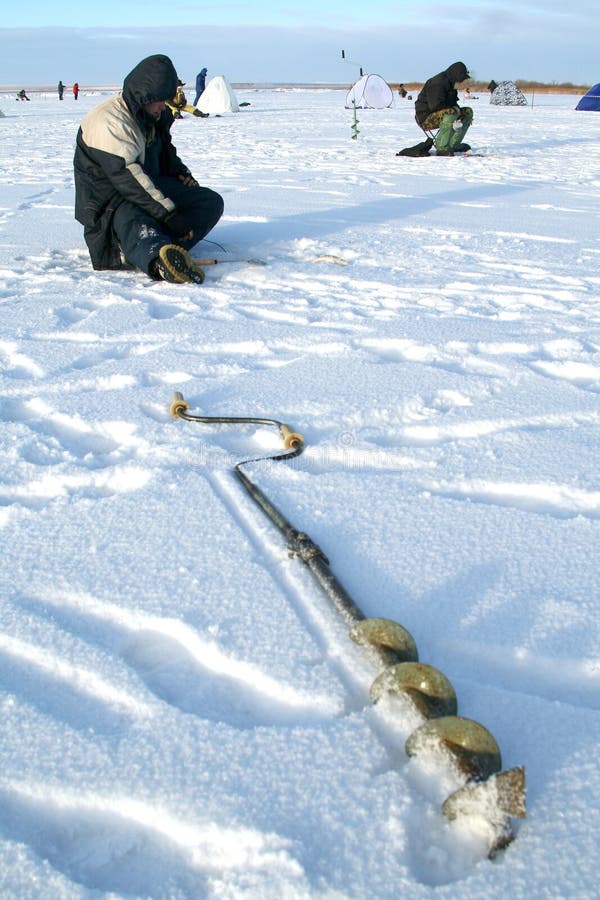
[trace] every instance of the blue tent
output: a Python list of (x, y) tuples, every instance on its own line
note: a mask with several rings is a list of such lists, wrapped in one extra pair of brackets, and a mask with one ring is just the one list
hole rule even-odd
[(593, 86), (580, 100), (576, 107), (576, 110), (585, 110), (600, 111), (600, 83)]

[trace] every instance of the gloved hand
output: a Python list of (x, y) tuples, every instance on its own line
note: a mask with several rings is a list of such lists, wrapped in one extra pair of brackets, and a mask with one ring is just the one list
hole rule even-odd
[(191, 225), (184, 216), (175, 210), (165, 218), (164, 223), (174, 238), (179, 239), (189, 238), (193, 235), (193, 231)]

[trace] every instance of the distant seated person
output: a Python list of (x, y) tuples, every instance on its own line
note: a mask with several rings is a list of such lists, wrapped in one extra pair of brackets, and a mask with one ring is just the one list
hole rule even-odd
[(181, 114), (182, 110), (199, 117), (206, 117), (207, 114), (202, 113), (201, 111), (188, 104), (186, 96), (182, 89), (184, 84), (180, 79), (178, 82), (177, 90), (173, 98), (167, 102), (167, 105), (173, 113), (173, 117), (179, 119), (183, 118)]
[(25, 89), (21, 89), (17, 94), (16, 98), (17, 100), (26, 101), (30, 101), (30, 99), (27, 95)]
[(470, 78), (469, 72), (463, 62), (455, 62), (445, 70), (426, 81), (415, 102), (415, 116), (418, 124), (427, 133), (438, 130), (433, 140), (437, 155), (450, 156), (457, 152), (467, 152), (471, 146), (462, 142), (473, 120), (473, 110), (469, 107), (459, 107), (456, 86)]
[(400, 84), (398, 88), (398, 92), (401, 98), (406, 98), (408, 93), (404, 85), (405, 84)]

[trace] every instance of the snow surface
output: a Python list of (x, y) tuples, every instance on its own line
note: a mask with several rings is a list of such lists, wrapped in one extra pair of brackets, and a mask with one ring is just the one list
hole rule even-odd
[[(238, 95), (252, 105), (232, 117), (185, 118), (174, 125), (175, 144), (198, 178), (225, 196), (224, 219), (196, 255), (263, 258), (268, 265), (222, 264), (208, 269), (203, 287), (151, 282), (139, 273), (93, 273), (73, 208), (72, 150), (79, 120), (103, 96), (85, 91), (77, 102), (40, 94), (26, 104), (2, 95), (0, 227), (0, 535), (2, 542), (0, 893), (3, 897), (440, 898), (597, 897), (599, 855), (600, 623), (598, 604), (600, 325), (600, 116), (574, 110), (578, 97), (536, 97), (533, 108), (496, 108), (480, 100), (469, 139), (482, 157), (422, 160), (395, 157), (396, 151), (420, 140), (410, 103), (360, 113), (358, 141), (341, 90), (247, 90)], [(290, 520), (323, 547), (334, 573), (367, 615), (394, 618), (414, 635), (421, 660), (439, 668), (455, 686), (461, 714), (486, 725), (501, 747), (504, 767), (527, 766), (528, 812), (509, 848), (490, 862), (485, 824), (471, 817), (451, 823), (439, 811), (457, 775), (404, 754), (404, 740), (421, 720), (397, 699), (371, 706), (368, 688), (379, 670), (355, 643), (302, 562), (289, 557), (282, 538), (236, 481), (231, 469), (237, 461), (280, 451), (278, 432), (266, 426), (198, 425), (170, 418), (169, 403), (176, 390), (202, 415), (255, 415), (283, 420), (305, 434), (306, 452), (290, 463), (254, 463), (246, 468)]]

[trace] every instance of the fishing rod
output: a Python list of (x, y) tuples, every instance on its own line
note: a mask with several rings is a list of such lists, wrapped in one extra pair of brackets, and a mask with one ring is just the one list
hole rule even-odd
[(358, 66), (360, 75), (362, 77), (364, 73), (363, 74), (363, 69), (361, 65), (353, 61), (347, 59), (345, 54), (345, 50), (341, 49), (341, 55), (342, 61), (352, 65)]

